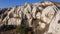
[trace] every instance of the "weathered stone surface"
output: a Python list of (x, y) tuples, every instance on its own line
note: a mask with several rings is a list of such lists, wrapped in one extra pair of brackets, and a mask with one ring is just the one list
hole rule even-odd
[(60, 34), (60, 8), (59, 10), (60, 6), (57, 6), (55, 3), (46, 1), (46, 2), (39, 3), (31, 4), (26, 4), (23, 6), (17, 6), (10, 8), (8, 8), (0, 9), (0, 22), (2, 23), (0, 23), (2, 27), (3, 24), (8, 25), (18, 25), (16, 26), (23, 24), (25, 27), (28, 23), (28, 27), (32, 27), (35, 34), (50, 34), (48, 33), (56, 34)]

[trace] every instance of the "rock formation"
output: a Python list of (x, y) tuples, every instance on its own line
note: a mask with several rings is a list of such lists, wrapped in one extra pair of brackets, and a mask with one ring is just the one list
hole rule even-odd
[(23, 6), (17, 6), (9, 8), (6, 8), (0, 9), (0, 26), (5, 25), (3, 24), (8, 25), (16, 25), (17, 26), (23, 24), (25, 26), (27, 23), (28, 25), (28, 27), (32, 27), (33, 29), (34, 34), (60, 34), (60, 5), (56, 3), (47, 1), (45, 2), (38, 3), (32, 4), (27, 4), (27, 3)]

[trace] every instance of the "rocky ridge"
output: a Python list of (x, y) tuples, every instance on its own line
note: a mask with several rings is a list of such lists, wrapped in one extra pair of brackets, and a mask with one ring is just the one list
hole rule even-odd
[(34, 32), (36, 33), (34, 34), (41, 34), (39, 33), (44, 34), (60, 34), (60, 5), (57, 3), (47, 1), (45, 2), (37, 3), (31, 4), (27, 4), (26, 2), (24, 6), (17, 6), (9, 8), (6, 8), (0, 9), (0, 26), (5, 25), (17, 25), (15, 26), (21, 25), (21, 24), (25, 26), (32, 27)]

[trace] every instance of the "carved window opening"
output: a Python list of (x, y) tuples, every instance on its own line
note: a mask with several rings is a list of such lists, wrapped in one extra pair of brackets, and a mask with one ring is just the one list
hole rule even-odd
[(60, 20), (59, 19), (58, 24), (60, 24)]

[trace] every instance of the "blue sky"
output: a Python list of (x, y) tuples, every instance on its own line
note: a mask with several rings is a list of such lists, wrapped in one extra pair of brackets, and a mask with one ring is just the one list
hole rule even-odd
[[(34, 3), (44, 1), (42, 0), (0, 0), (0, 8), (10, 7), (18, 5), (23, 5), (25, 2), (30, 3)], [(60, 0), (54, 0), (52, 1), (60, 2)]]

